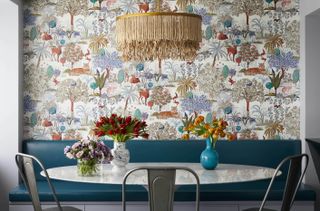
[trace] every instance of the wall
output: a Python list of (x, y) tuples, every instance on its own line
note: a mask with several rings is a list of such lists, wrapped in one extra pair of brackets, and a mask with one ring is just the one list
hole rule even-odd
[[(306, 117), (301, 119), (301, 131), (303, 131), (302, 140), (304, 140), (304, 137), (311, 138), (320, 136), (319, 129), (319, 114), (317, 104), (319, 106), (320, 98), (316, 91), (320, 89), (319, 82), (316, 80), (320, 77), (319, 72), (319, 43), (316, 38), (320, 36), (319, 24), (320, 18), (319, 13), (320, 1), (306, 1), (306, 3), (301, 5), (301, 21), (306, 24), (301, 24), (301, 53), (302, 57), (301, 62), (301, 67), (306, 71), (303, 71), (302, 78), (304, 78), (301, 89), (305, 90), (305, 94), (302, 99), (302, 109), (301, 111), (302, 117)], [(311, 165), (307, 172), (306, 182), (320, 189), (319, 180), (318, 182), (312, 160)], [(309, 153), (308, 147), (304, 150)]]
[[(158, 69), (157, 62), (122, 62), (120, 54), (116, 49), (115, 18), (120, 15), (138, 11), (138, 4), (133, 1), (103, 1), (101, 5), (96, 1), (72, 1), (70, 11), (66, 5), (66, 1), (54, 1), (47, 3), (41, 1), (33, 0), (25, 7), (24, 48), (25, 79), (24, 106), (24, 137), (38, 139), (78, 139), (87, 135), (95, 120), (101, 115), (109, 115), (114, 112), (125, 115), (132, 115), (147, 122), (151, 139), (173, 139), (180, 138), (183, 127), (183, 120), (186, 114), (190, 117), (196, 112), (205, 116), (207, 122), (219, 116), (227, 119), (229, 126), (228, 130), (240, 139), (298, 139), (300, 132), (299, 124), (300, 92), (299, 47), (299, 0), (283, 1), (274, 4), (269, 1), (260, 0), (230, 1), (205, 1), (187, 6), (187, 11), (201, 15), (203, 19), (202, 29), (203, 37), (198, 56), (194, 62), (169, 60), (162, 62), (162, 69)], [(174, 10), (180, 7), (173, 1), (164, 1), (166, 9)], [(245, 15), (244, 7), (249, 9)]]
[(0, 3), (0, 25), (3, 29), (0, 34), (0, 71), (1, 75), (0, 80), (0, 96), (1, 100), (0, 107), (0, 129), (1, 133), (0, 144), (1, 144), (0, 151), (0, 210), (4, 211), (8, 210), (8, 191), (17, 184), (18, 178), (16, 167), (14, 161), (14, 154), (18, 151), (19, 137), (18, 138), (19, 133), (18, 118), (19, 110), (18, 101), (19, 97), (18, 93), (19, 87), (19, 71), (18, 63), (19, 65), (18, 56), (19, 55), (18, 48), (18, 40), (19, 34), (18, 25), (19, 21), (18, 16), (18, 5), (8, 0), (2, 0)]

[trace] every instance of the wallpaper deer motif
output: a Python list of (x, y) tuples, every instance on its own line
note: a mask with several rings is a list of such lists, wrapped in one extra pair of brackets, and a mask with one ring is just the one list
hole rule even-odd
[(299, 139), (300, 82), (299, 77), (299, 0), (199, 0), (189, 1), (162, 0), (163, 10), (177, 11), (183, 9), (202, 16), (202, 28), (203, 38), (199, 52), (195, 61), (178, 61), (168, 60), (163, 62), (163, 70), (159, 72), (157, 62), (122, 62), (121, 53), (116, 50), (115, 20), (117, 16), (129, 13), (153, 11), (154, 0), (27, 0), (24, 7), (24, 138), (60, 140), (65, 139), (79, 139), (86, 136), (94, 122), (102, 115), (114, 113), (133, 116), (147, 121), (150, 139), (179, 139), (183, 131), (182, 120), (195, 113), (204, 115), (207, 122), (216, 117), (224, 117), (229, 123), (228, 130), (241, 139)]

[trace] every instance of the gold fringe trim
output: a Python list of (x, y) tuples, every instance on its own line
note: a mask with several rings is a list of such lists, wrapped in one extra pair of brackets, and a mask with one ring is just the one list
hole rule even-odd
[(133, 41), (130, 43), (125, 43), (118, 46), (123, 53), (121, 58), (125, 61), (152, 61), (158, 59), (164, 60), (170, 58), (176, 60), (193, 61), (197, 54), (197, 50), (199, 50), (199, 43), (192, 41), (175, 41), (164, 40), (160, 41)]
[(128, 18), (140, 16), (184, 16), (195, 17), (201, 19), (203, 18), (199, 15), (190, 13), (176, 12), (177, 13), (169, 12), (149, 12), (147, 13), (136, 13), (128, 14), (116, 17), (116, 21), (117, 20), (125, 18)]
[(199, 44), (202, 40), (201, 25), (202, 20), (196, 15), (183, 15), (186, 13), (160, 13), (155, 13), (159, 15), (128, 15), (124, 18), (118, 18), (116, 24), (117, 44), (118, 50), (123, 52), (123, 60), (128, 61), (132, 60), (141, 61), (163, 59), (192, 60), (196, 57), (196, 53), (199, 48)]

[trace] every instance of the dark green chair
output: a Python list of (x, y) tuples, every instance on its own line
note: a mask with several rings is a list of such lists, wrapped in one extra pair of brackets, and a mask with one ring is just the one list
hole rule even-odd
[(146, 167), (138, 167), (127, 172), (123, 179), (122, 188), (122, 203), (123, 211), (126, 211), (126, 183), (129, 176), (134, 172), (142, 170), (147, 170), (148, 181), (147, 185), (149, 202), (150, 211), (173, 211), (174, 193), (176, 188), (175, 184), (176, 174), (176, 170), (182, 170), (191, 173), (195, 177), (196, 181), (196, 205), (195, 210), (199, 211), (199, 191), (200, 181), (198, 176), (192, 169), (184, 167), (155, 167), (157, 166), (152, 167), (148, 166)]
[[(276, 211), (276, 210), (264, 208), (267, 199), (273, 183), (281, 168), (285, 165), (289, 163), (289, 170), (288, 170), (286, 182), (283, 194), (282, 203), (280, 211), (290, 211), (291, 208), (294, 202), (295, 196), (298, 190), (303, 178), (307, 168), (309, 160), (309, 158), (307, 154), (299, 154), (301, 155), (290, 156), (284, 159), (278, 166), (272, 178), (265, 195), (261, 204), (259, 208), (251, 208), (243, 210), (244, 211)], [(304, 161), (304, 166), (303, 164)]]
[[(15, 156), (15, 160), (21, 177), (28, 191), (35, 211), (81, 211), (81, 210), (73, 207), (67, 206), (62, 207), (56, 195), (55, 189), (54, 188), (51, 182), (48, 174), (42, 163), (35, 157), (33, 156), (21, 153), (17, 153)], [(34, 169), (33, 162), (36, 162), (40, 167), (46, 176), (47, 181), (50, 188), (52, 192), (53, 197), (57, 205), (57, 207), (48, 208), (46, 209), (42, 209), (38, 193), (36, 179)]]

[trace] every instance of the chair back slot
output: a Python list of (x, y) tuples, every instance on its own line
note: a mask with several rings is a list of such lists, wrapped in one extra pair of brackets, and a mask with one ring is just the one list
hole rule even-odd
[(148, 172), (149, 200), (149, 204), (151, 211), (171, 211), (173, 210), (173, 206), (174, 194), (175, 186), (176, 170), (174, 169), (165, 170), (157, 169), (149, 169)]

